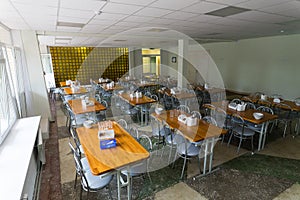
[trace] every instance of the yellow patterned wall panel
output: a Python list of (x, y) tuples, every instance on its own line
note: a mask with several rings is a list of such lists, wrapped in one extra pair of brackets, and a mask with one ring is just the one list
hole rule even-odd
[(77, 79), (83, 84), (89, 84), (89, 79), (97, 80), (101, 77), (105, 78), (109, 78), (115, 81), (126, 73), (127, 73), (129, 68), (128, 57), (128, 48), (111, 48), (89, 47), (50, 47), (50, 51), (52, 59), (53, 68), (55, 79), (56, 85), (58, 86), (60, 81), (61, 82), (68, 80), (73, 80)]

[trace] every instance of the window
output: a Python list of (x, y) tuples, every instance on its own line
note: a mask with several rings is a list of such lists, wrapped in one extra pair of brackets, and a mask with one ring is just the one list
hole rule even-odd
[(0, 144), (1, 144), (7, 135), (10, 129), (16, 120), (18, 116), (17, 117), (16, 101), (14, 97), (13, 99), (12, 93), (13, 92), (12, 87), (12, 80), (9, 79), (8, 73), (10, 73), (8, 63), (6, 57), (7, 59), (6, 52), (6, 48), (2, 46), (0, 46)]

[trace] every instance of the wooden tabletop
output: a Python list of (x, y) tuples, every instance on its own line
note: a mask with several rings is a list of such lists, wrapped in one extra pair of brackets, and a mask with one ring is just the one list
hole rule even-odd
[(106, 84), (101, 84), (101, 88), (102, 88), (106, 91), (111, 91), (124, 89), (122, 86), (118, 85), (114, 85), (114, 87), (110, 88), (108, 88)]
[[(227, 100), (226, 103), (224, 100), (224, 103), (220, 102), (213, 102), (212, 105), (215, 105), (213, 106), (221, 108), (229, 115), (237, 114), (240, 115), (244, 120), (257, 124), (261, 124), (267, 121), (273, 120), (279, 117), (277, 115), (273, 115), (269, 113), (260, 111), (253, 109), (248, 109), (244, 111), (238, 111), (228, 108), (228, 104)], [(258, 120), (254, 118), (253, 113), (255, 113), (256, 112), (263, 113), (264, 115), (264, 117), (262, 119)], [(204, 104), (203, 106), (209, 108), (208, 104)]]
[(64, 82), (60, 82), (60, 87), (70, 86), (69, 85), (71, 84), (67, 85), (66, 82), (67, 81), (62, 81)]
[(100, 142), (98, 138), (98, 128), (96, 124), (90, 129), (82, 127), (76, 129), (80, 142), (83, 148), (91, 169), (91, 172), (95, 175), (99, 175), (137, 162), (149, 157), (149, 152), (145, 149), (126, 131), (118, 124), (114, 121), (113, 126), (117, 147), (112, 148), (108, 149), (100, 149)]
[(74, 114), (80, 114), (87, 113), (91, 112), (100, 111), (106, 110), (106, 107), (95, 100), (97, 99), (92, 98), (88, 100), (95, 102), (94, 103), (94, 105), (88, 106), (90, 105), (84, 106), (82, 104), (81, 99), (77, 99), (69, 100), (68, 102), (70, 106), (70, 107)]
[(64, 90), (65, 94), (70, 95), (77, 94), (81, 94), (89, 92), (85, 89), (87, 88), (82, 87), (78, 88), (80, 89), (76, 91), (73, 91), (71, 87), (66, 87), (68, 88), (64, 88)]
[(142, 83), (138, 82), (139, 83), (134, 83), (135, 86), (140, 87), (151, 87), (156, 86), (159, 84), (151, 82)]
[[(246, 101), (251, 101), (253, 103), (258, 103), (263, 105), (268, 104), (263, 102), (265, 101), (261, 101), (260, 102), (261, 98), (257, 96), (246, 96), (241, 99), (241, 100)], [(290, 106), (292, 111), (295, 111), (300, 112), (300, 106), (297, 106), (295, 102), (293, 101), (282, 99), (281, 98), (281, 103), (284, 104), (286, 104)], [(274, 98), (268, 97), (266, 102), (270, 102), (271, 106), (275, 107), (278, 103), (273, 102)], [(283, 109), (287, 109), (286, 107), (282, 107)]]
[[(203, 120), (199, 120), (198, 125), (194, 126), (188, 126), (178, 121), (178, 116), (181, 112), (177, 110), (167, 110), (169, 111), (165, 111), (159, 115), (155, 113), (151, 115), (159, 120), (164, 120), (171, 128), (179, 130), (189, 141), (193, 142), (197, 142), (206, 138), (218, 136), (222, 134), (226, 134), (227, 130), (220, 128), (209, 123)], [(173, 117), (169, 116), (173, 111)]]
[(157, 102), (156, 100), (151, 98), (144, 95), (143, 94), (141, 98), (130, 98), (130, 94), (126, 93), (121, 93), (123, 94), (119, 94), (119, 96), (133, 106), (144, 104), (152, 103)]

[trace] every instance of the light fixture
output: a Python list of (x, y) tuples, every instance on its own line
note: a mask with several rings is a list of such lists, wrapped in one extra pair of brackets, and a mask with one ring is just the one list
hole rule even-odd
[(209, 15), (221, 17), (225, 17), (241, 13), (246, 12), (251, 10), (249, 9), (243, 8), (231, 6), (229, 6), (227, 7), (210, 12), (204, 14)]
[(83, 28), (85, 25), (86, 24), (80, 23), (66, 22), (57, 22), (57, 26), (71, 27), (78, 28)]

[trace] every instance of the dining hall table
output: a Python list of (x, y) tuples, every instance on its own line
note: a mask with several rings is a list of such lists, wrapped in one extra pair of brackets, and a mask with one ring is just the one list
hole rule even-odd
[[(202, 105), (206, 108), (213, 109), (219, 108), (223, 109), (226, 113), (227, 115), (231, 116), (234, 114), (236, 114), (240, 116), (246, 121), (250, 122), (257, 125), (262, 124), (261, 129), (259, 133), (258, 151), (262, 150), (264, 148), (266, 137), (267, 130), (269, 122), (274, 120), (278, 118), (278, 116), (276, 115), (265, 112), (254, 110), (256, 109), (248, 109), (244, 111), (239, 111), (232, 109), (228, 107), (229, 103), (228, 101), (222, 101), (220, 102), (213, 102), (210, 104), (206, 104)], [(263, 114), (263, 118), (259, 119), (255, 119), (253, 115), (254, 112), (258, 112)]]
[(69, 103), (70, 107), (74, 114), (82, 114), (91, 112), (95, 112), (102, 111), (106, 110), (106, 107), (100, 103), (94, 98), (89, 98), (89, 102), (86, 104), (82, 103), (82, 99), (78, 98), (80, 99), (74, 99), (68, 100), (68, 105)]
[[(140, 107), (141, 119), (141, 125), (143, 125), (143, 110), (146, 110), (146, 107), (144, 107), (148, 104), (157, 102), (157, 100), (151, 98), (144, 95), (143, 95), (139, 98), (135, 97), (131, 97), (129, 93), (127, 93), (123, 92), (118, 94), (121, 99), (122, 99), (131, 105), (135, 107), (138, 106), (142, 106)], [(144, 122), (147, 123), (147, 122), (148, 121)]]
[(80, 127), (76, 129), (79, 140), (82, 146), (89, 164), (92, 174), (97, 175), (101, 175), (107, 173), (117, 173), (117, 182), (118, 200), (122, 199), (121, 198), (121, 187), (127, 186), (127, 191), (128, 199), (131, 199), (131, 187), (132, 182), (129, 173), (127, 174), (127, 178), (125, 183), (121, 182), (121, 170), (126, 169), (130, 172), (130, 167), (146, 159), (150, 156), (149, 152), (134, 138), (124, 129), (116, 122), (113, 122), (112, 128), (114, 132), (117, 145), (115, 147), (107, 149), (100, 149), (100, 141), (98, 137), (98, 128), (97, 123), (90, 128)]
[[(265, 105), (273, 107), (278, 106), (279, 108), (288, 110), (300, 113), (300, 105), (298, 106), (295, 101), (288, 100), (284, 99), (280, 99), (280, 103), (282, 103), (283, 104), (279, 104), (275, 102), (274, 103), (274, 98), (270, 97), (268, 97), (264, 100), (262, 100), (260, 96), (243, 96), (241, 100), (245, 101), (249, 101), (253, 103), (258, 104)], [(299, 135), (300, 129), (300, 116), (298, 119), (298, 126), (296, 131), (296, 135)], [(284, 104), (288, 105), (289, 107), (284, 106)]]
[[(212, 140), (207, 140), (211, 142), (212, 143), (205, 143), (206, 147), (204, 148), (206, 149), (213, 143), (215, 144), (216, 140), (214, 138), (218, 137), (227, 133), (229, 131), (224, 129), (220, 128), (201, 119), (197, 121), (199, 122), (194, 126), (188, 126), (178, 120), (178, 116), (181, 114), (185, 114), (187, 116), (191, 116), (183, 111), (179, 111), (176, 109), (172, 110), (167, 110), (162, 112), (161, 114), (154, 113), (150, 114), (157, 119), (161, 121), (163, 121), (168, 124), (171, 129), (176, 129), (180, 131), (183, 135), (181, 135), (191, 142), (197, 142), (208, 139), (214, 139)], [(202, 176), (213, 172), (212, 168), (213, 156), (213, 149), (212, 147), (209, 162), (209, 167), (207, 172), (206, 170), (207, 156), (204, 156), (204, 168)]]
[(80, 86), (80, 87), (76, 89), (77, 88), (68, 87), (64, 88), (64, 91), (66, 95), (75, 95), (88, 93), (87, 89), (84, 87)]

